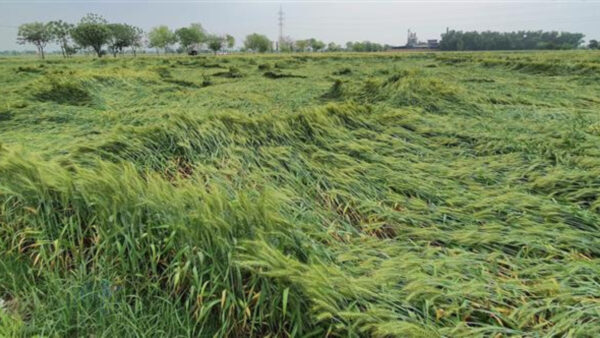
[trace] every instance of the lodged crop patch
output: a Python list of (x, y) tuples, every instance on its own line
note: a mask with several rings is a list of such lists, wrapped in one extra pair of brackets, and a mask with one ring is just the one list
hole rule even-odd
[(405, 337), (467, 336), (592, 336), (600, 330), (600, 148), (599, 83), (594, 72), (600, 61), (594, 52), (552, 52), (508, 53), (475, 53), (331, 54), (195, 57), (144, 57), (95, 60), (80, 58), (46, 63), (23, 58), (0, 58), (0, 86), (4, 89), (0, 125), (0, 336), (296, 336)]

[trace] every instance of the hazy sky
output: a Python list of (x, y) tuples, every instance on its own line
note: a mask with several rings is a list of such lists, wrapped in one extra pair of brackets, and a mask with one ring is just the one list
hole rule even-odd
[(21, 1), (0, 0), (0, 50), (33, 49), (33, 45), (25, 47), (16, 44), (17, 25), (25, 22), (63, 19), (75, 23), (85, 14), (91, 12), (102, 15), (111, 22), (125, 22), (147, 29), (164, 23), (174, 29), (198, 21), (211, 33), (231, 33), (240, 44), (245, 35), (254, 32), (265, 34), (275, 40), (278, 35), (277, 13), (281, 4), (285, 13), (284, 34), (296, 39), (314, 37), (328, 42), (332, 41), (342, 44), (350, 40), (368, 40), (402, 46), (406, 41), (406, 32), (409, 28), (417, 32), (419, 39), (438, 38), (445, 29), (510, 31), (515, 30), (559, 30), (584, 33), (587, 39), (600, 39), (600, 1), (513, 1), (507, 0), (485, 1), (289, 1), (193, 1), (111, 0)]

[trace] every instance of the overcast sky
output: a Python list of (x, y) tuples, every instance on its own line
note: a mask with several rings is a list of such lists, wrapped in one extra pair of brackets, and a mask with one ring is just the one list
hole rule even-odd
[(325, 1), (206, 1), (99, 0), (35, 1), (22, 0), (16, 1), (0, 0), (0, 50), (34, 49), (16, 44), (17, 27), (22, 23), (34, 21), (64, 20), (75, 23), (85, 14), (90, 12), (100, 14), (112, 22), (123, 22), (135, 25), (147, 30), (156, 25), (165, 24), (174, 29), (198, 21), (211, 33), (231, 33), (240, 44), (245, 35), (254, 32), (265, 34), (275, 40), (278, 35), (278, 12), (280, 4), (285, 12), (284, 34), (296, 39), (314, 37), (328, 42), (332, 41), (342, 44), (347, 41), (367, 40), (401, 46), (406, 42), (407, 30), (416, 31), (420, 40), (438, 38), (447, 27), (460, 30), (495, 30), (499, 31), (526, 30), (553, 30), (579, 32), (586, 34), (586, 39), (600, 39), (600, 1), (512, 1), (508, 0), (486, 1)]

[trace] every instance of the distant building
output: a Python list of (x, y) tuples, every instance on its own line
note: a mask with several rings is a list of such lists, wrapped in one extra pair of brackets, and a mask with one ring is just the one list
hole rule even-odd
[(412, 32), (409, 28), (407, 36), (407, 41), (406, 45), (402, 46), (391, 46), (390, 48), (391, 50), (414, 49), (436, 49), (439, 47), (439, 43), (437, 39), (429, 39), (425, 42), (419, 41), (416, 32)]
[(410, 28), (408, 31), (407, 38), (407, 42), (405, 46), (409, 48), (412, 48), (418, 45), (419, 44), (416, 32), (411, 32)]

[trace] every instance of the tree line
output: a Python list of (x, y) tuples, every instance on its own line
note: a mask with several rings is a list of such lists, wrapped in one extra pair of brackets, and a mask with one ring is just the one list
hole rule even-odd
[[(92, 50), (99, 58), (109, 52), (115, 57), (129, 49), (134, 56), (137, 51), (145, 47), (156, 49), (157, 53), (173, 51), (180, 53), (195, 53), (201, 47), (206, 47), (216, 53), (225, 48), (233, 48), (235, 44), (235, 38), (229, 34), (223, 35), (209, 34), (200, 24), (196, 23), (174, 30), (165, 25), (156, 26), (146, 33), (141, 28), (122, 23), (110, 23), (100, 15), (90, 13), (83, 17), (76, 25), (62, 21), (38, 22), (26, 23), (19, 26), (17, 37), (17, 42), (21, 44), (33, 44), (36, 48), (39, 55), (44, 59), (46, 46), (51, 43), (58, 44), (63, 57), (67, 58), (82, 50)], [(287, 36), (274, 44), (267, 36), (256, 33), (246, 35), (242, 50), (262, 53), (277, 50), (284, 52), (331, 51), (338, 51), (345, 50), (358, 52), (381, 51), (389, 47), (368, 41), (356, 42), (348, 42), (345, 49), (334, 42), (326, 43), (314, 38), (294, 40)]]
[(500, 32), (489, 31), (479, 32), (475, 31), (467, 32), (450, 30), (443, 34), (438, 47), (442, 50), (460, 51), (463, 50), (514, 50), (557, 49), (573, 49), (577, 48), (582, 44), (584, 35), (580, 33), (561, 32), (553, 31), (534, 31)]
[[(61, 21), (23, 23), (18, 29), (17, 42), (21, 44), (34, 44), (39, 55), (44, 59), (46, 46), (51, 42), (58, 45), (63, 56), (67, 58), (81, 50), (92, 50), (99, 58), (109, 52), (115, 57), (129, 49), (134, 56), (145, 47), (154, 48), (158, 53), (171, 51), (194, 54), (203, 46), (216, 53), (226, 48), (234, 48), (235, 38), (228, 34), (222, 35), (210, 34), (198, 23), (173, 30), (164, 25), (155, 27), (146, 33), (140, 28), (124, 23), (110, 23), (101, 16), (94, 14), (87, 14), (76, 25)], [(509, 32), (477, 31), (467, 32), (450, 30), (443, 34), (438, 48), (442, 50), (516, 50), (539, 49), (576, 49), (582, 44), (584, 35), (579, 33), (560, 32), (528, 31)], [(333, 42), (327, 43), (313, 38), (296, 40), (286, 36), (274, 44), (266, 35), (254, 33), (245, 37), (242, 50), (262, 53), (276, 50), (284, 52), (331, 51), (373, 52), (389, 50), (392, 46), (366, 41), (347, 42), (345, 48)], [(592, 39), (587, 46), (591, 49), (600, 49), (598, 41)]]
[(192, 24), (188, 27), (183, 27), (173, 31), (166, 26), (159, 26), (154, 28), (146, 34), (141, 28), (122, 23), (110, 23), (100, 15), (90, 13), (85, 16), (76, 24), (72, 24), (62, 21), (38, 22), (26, 23), (19, 26), (17, 36), (17, 42), (21, 44), (33, 44), (42, 58), (44, 58), (46, 46), (50, 43), (55, 43), (60, 47), (61, 53), (66, 59), (80, 50), (92, 50), (99, 58), (108, 52), (115, 56), (122, 54), (129, 48), (134, 55), (143, 47), (147, 47), (166, 50), (174, 44), (179, 43), (180, 52), (189, 52), (193, 49), (203, 45), (216, 53), (225, 48), (232, 48), (236, 42), (232, 35), (223, 35), (210, 34), (199, 24)]

